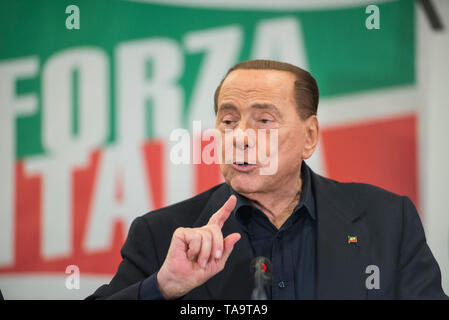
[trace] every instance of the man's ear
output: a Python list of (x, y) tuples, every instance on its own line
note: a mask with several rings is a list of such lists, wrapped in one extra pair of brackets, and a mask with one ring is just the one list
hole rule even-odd
[(303, 155), (303, 159), (307, 159), (311, 157), (315, 150), (319, 140), (319, 124), (318, 119), (316, 115), (312, 115), (305, 120), (305, 133), (306, 137), (302, 157)]

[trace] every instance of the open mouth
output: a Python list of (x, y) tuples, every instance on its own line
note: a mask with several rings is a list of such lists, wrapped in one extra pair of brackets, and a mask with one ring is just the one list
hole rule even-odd
[(247, 162), (234, 162), (232, 165), (232, 167), (238, 171), (245, 172), (247, 172), (253, 169), (256, 165), (254, 164), (250, 164)]

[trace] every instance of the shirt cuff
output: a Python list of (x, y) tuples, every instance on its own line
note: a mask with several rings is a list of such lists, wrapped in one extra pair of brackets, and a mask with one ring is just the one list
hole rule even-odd
[(141, 282), (139, 290), (139, 300), (165, 300), (159, 288), (157, 281), (157, 272), (156, 272)]

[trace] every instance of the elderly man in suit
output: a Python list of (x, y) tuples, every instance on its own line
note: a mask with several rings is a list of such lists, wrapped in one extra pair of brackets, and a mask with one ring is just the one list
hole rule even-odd
[[(316, 82), (309, 72), (287, 63), (267, 60), (250, 60), (238, 64), (231, 68), (217, 88), (215, 96), (216, 130), (221, 133), (264, 129), (268, 134), (264, 137), (233, 139), (232, 146), (234, 153), (232, 160), (219, 164), (226, 183), (214, 187), (190, 199), (146, 214), (135, 219), (121, 252), (123, 259), (112, 281), (98, 289), (88, 299), (249, 299), (254, 285), (249, 265), (255, 256), (269, 257), (272, 264), (272, 282), (265, 289), (268, 299), (447, 299), (442, 289), (440, 269), (427, 244), (419, 216), (410, 199), (367, 184), (337, 182), (315, 174), (303, 160), (311, 157), (318, 143), (319, 125), (317, 114), (319, 96)], [(251, 151), (261, 147), (262, 142), (270, 148), (270, 158), (277, 161), (277, 170), (272, 174), (261, 174), (260, 170), (269, 165), (260, 161), (250, 162), (247, 157)], [(269, 145), (271, 131), (277, 134), (277, 147)], [(369, 285), (371, 271), (376, 279)], [(222, 143), (224, 156), (226, 143)]]

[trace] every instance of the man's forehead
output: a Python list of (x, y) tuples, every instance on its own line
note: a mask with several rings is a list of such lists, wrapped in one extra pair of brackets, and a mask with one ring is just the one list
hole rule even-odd
[(293, 74), (287, 71), (271, 70), (240, 69), (232, 71), (224, 81), (221, 87), (218, 99), (221, 103), (228, 99), (237, 98), (266, 98), (276, 96), (286, 98), (290, 98), (293, 96), (292, 92), (295, 78)]
[(279, 82), (290, 82), (295, 79), (295, 75), (292, 73), (287, 71), (268, 69), (238, 69), (233, 71), (227, 76), (222, 85), (222, 87), (231, 84), (235, 82), (243, 82), (251, 80), (251, 82), (257, 81), (261, 83), (265, 83), (269, 84), (271, 83), (276, 84)]

